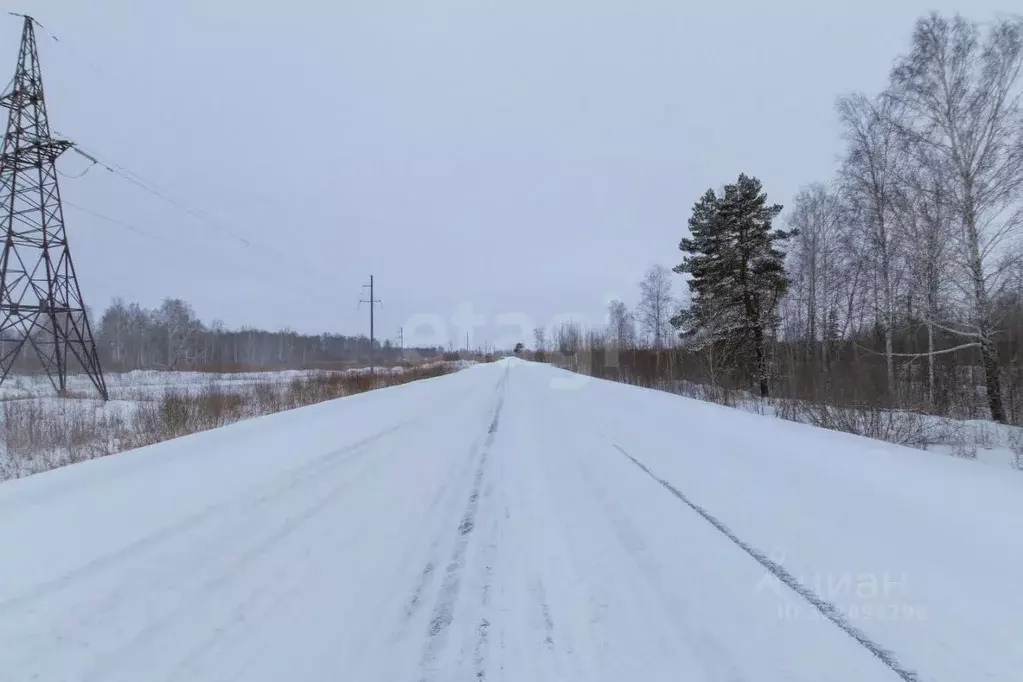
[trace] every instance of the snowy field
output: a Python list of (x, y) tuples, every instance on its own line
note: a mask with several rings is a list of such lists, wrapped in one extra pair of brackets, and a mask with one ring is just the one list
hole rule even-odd
[[(309, 370), (233, 373), (207, 373), (145, 370), (105, 374), (110, 401), (100, 400), (86, 375), (73, 375), (68, 378), (69, 398), (58, 398), (46, 375), (10, 376), (0, 387), (0, 481), (25, 476), (72, 463), (103, 456), (197, 431), (324, 400), (368, 388), (368, 384), (357, 387), (344, 385), (360, 376), (368, 381), (369, 368), (355, 368), (338, 371)], [(411, 367), (376, 368), (377, 383), (386, 385), (420, 373), (430, 373), (441, 368), (450, 372), (468, 365), (464, 362), (430, 362)]]
[[(364, 374), (369, 372), (369, 368), (353, 368), (338, 371), (318, 370), (291, 370), (233, 373), (145, 370), (105, 374), (105, 380), (111, 400), (127, 400), (156, 399), (169, 390), (194, 392), (211, 383), (215, 383), (226, 388), (247, 387), (266, 382), (287, 382), (298, 379), (339, 374)], [(53, 396), (54, 392), (53, 386), (45, 375), (14, 375), (6, 379), (0, 387), (0, 400), (23, 399)], [(68, 391), (75, 396), (88, 399), (95, 397), (95, 390), (86, 375), (72, 375), (68, 377)], [(404, 373), (405, 367), (376, 368), (376, 373), (387, 374)], [(440, 363), (425, 363), (419, 367), (429, 367)]]
[(11, 549), (0, 564), (0, 671), (5, 682), (182, 680), (268, 682), (419, 680), (557, 681), (956, 682), (1019, 679), (1023, 656), (1018, 624), (1023, 608), (1023, 476), (997, 468), (634, 387), (572, 375), (549, 366), (510, 360), (261, 418), (0, 484), (0, 545)]

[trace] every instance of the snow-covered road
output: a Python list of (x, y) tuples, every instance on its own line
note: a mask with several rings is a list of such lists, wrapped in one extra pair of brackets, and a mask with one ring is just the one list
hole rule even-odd
[(127, 682), (506, 680), (510, 682), (588, 681), (1004, 681), (1021, 679), (1023, 667), (1023, 475), (617, 384), (584, 379), (546, 366), (506, 361), (260, 419), (0, 485), (0, 680)]

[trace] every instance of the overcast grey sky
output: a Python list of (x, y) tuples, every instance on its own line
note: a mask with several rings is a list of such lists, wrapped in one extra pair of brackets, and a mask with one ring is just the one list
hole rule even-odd
[[(746, 173), (760, 176), (771, 199), (787, 205), (803, 183), (831, 178), (840, 144), (833, 104), (838, 93), (880, 90), (894, 56), (906, 50), (914, 20), (930, 9), (986, 20), (1008, 6), (988, 0), (954, 3), (916, 0), (687, 2), (680, 0), (382, 0), (348, 1), (178, 0), (174, 2), (35, 0), (4, 3), (7, 10), (33, 13), (46, 29), (39, 37), (51, 123), (62, 134), (216, 218), (199, 220), (101, 169), (61, 181), (64, 200), (143, 230), (143, 235), (67, 206), (69, 236), (86, 300), (99, 310), (116, 294), (154, 307), (164, 296), (184, 297), (208, 321), (305, 331), (364, 331), (369, 311), (356, 309), (362, 285), (373, 272), (379, 287), (378, 336), (389, 337), (414, 314), (429, 315), (459, 340), (457, 313), (471, 308), (488, 327), (475, 330), (473, 343), (512, 341), (519, 331), (494, 328), (499, 315), (516, 314), (519, 325), (548, 324), (558, 315), (580, 314), (597, 323), (612, 296), (634, 305), (641, 275), (650, 264), (675, 265), (691, 206), (701, 193)], [(20, 24), (11, 16), (0, 21), (0, 73), (14, 68)], [(89, 163), (70, 154), (60, 162), (64, 174), (80, 174)], [(415, 341), (438, 343), (425, 329), (405, 335)]]

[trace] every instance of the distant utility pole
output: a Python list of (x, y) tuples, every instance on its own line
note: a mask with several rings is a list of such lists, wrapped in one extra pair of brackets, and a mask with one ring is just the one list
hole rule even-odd
[(399, 345), (400, 358), (400, 362), (404, 362), (404, 358), (403, 335), (403, 327), (400, 327), (398, 335)]
[(375, 299), (374, 292), (374, 277), (370, 274), (369, 284), (363, 286), (364, 289), (369, 288), (369, 300), (361, 300), (360, 303), (368, 303), (370, 307), (370, 369), (372, 375), (375, 371), (375, 339), (374, 316), (374, 309), (376, 304), (381, 303), (380, 300)]
[(10, 109), (0, 155), (0, 238), (4, 239), (0, 259), (0, 339), (6, 340), (0, 353), (0, 384), (8, 376), (21, 349), (29, 344), (58, 392), (66, 393), (69, 356), (73, 357), (85, 372), (99, 395), (106, 401), (108, 394), (66, 235), (56, 167), (56, 158), (73, 146), (71, 142), (51, 137), (32, 17), (19, 15), (24, 21), (17, 64), (9, 91), (0, 96), (0, 106)]

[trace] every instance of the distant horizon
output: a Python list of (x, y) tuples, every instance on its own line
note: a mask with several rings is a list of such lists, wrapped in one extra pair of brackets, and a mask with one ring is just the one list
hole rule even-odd
[[(907, 50), (914, 21), (933, 8), (951, 15), (956, 6), (901, 0), (839, 8), (800, 4), (687, 7), (661, 0), (637, 8), (615, 3), (467, 3), (447, 0), (425, 6), (405, 0), (362, 6), (296, 5), (286, 14), (270, 3), (176, 3), (156, 11), (135, 4), (95, 7), (65, 1), (20, 9), (41, 22), (38, 41), (52, 128), (118, 173), (69, 152), (59, 161), (68, 235), (86, 302), (97, 311), (117, 296), (154, 308), (165, 297), (186, 299), (203, 320), (221, 319), (229, 326), (356, 334), (369, 327), (360, 288), (372, 272), (379, 286), (378, 329), (387, 337), (421, 319), (424, 345), (441, 335), (457, 347), (466, 330), (481, 343), (501, 344), (569, 316), (597, 327), (613, 298), (634, 307), (642, 274), (652, 264), (674, 267), (692, 205), (708, 187), (719, 187), (745, 173), (761, 178), (770, 200), (789, 206), (800, 187), (832, 177), (841, 143), (834, 102), (841, 93), (881, 90), (893, 59)], [(12, 16), (0, 24), (0, 73), (14, 65), (21, 23)], [(988, 19), (998, 7), (972, 5), (971, 18)]]

